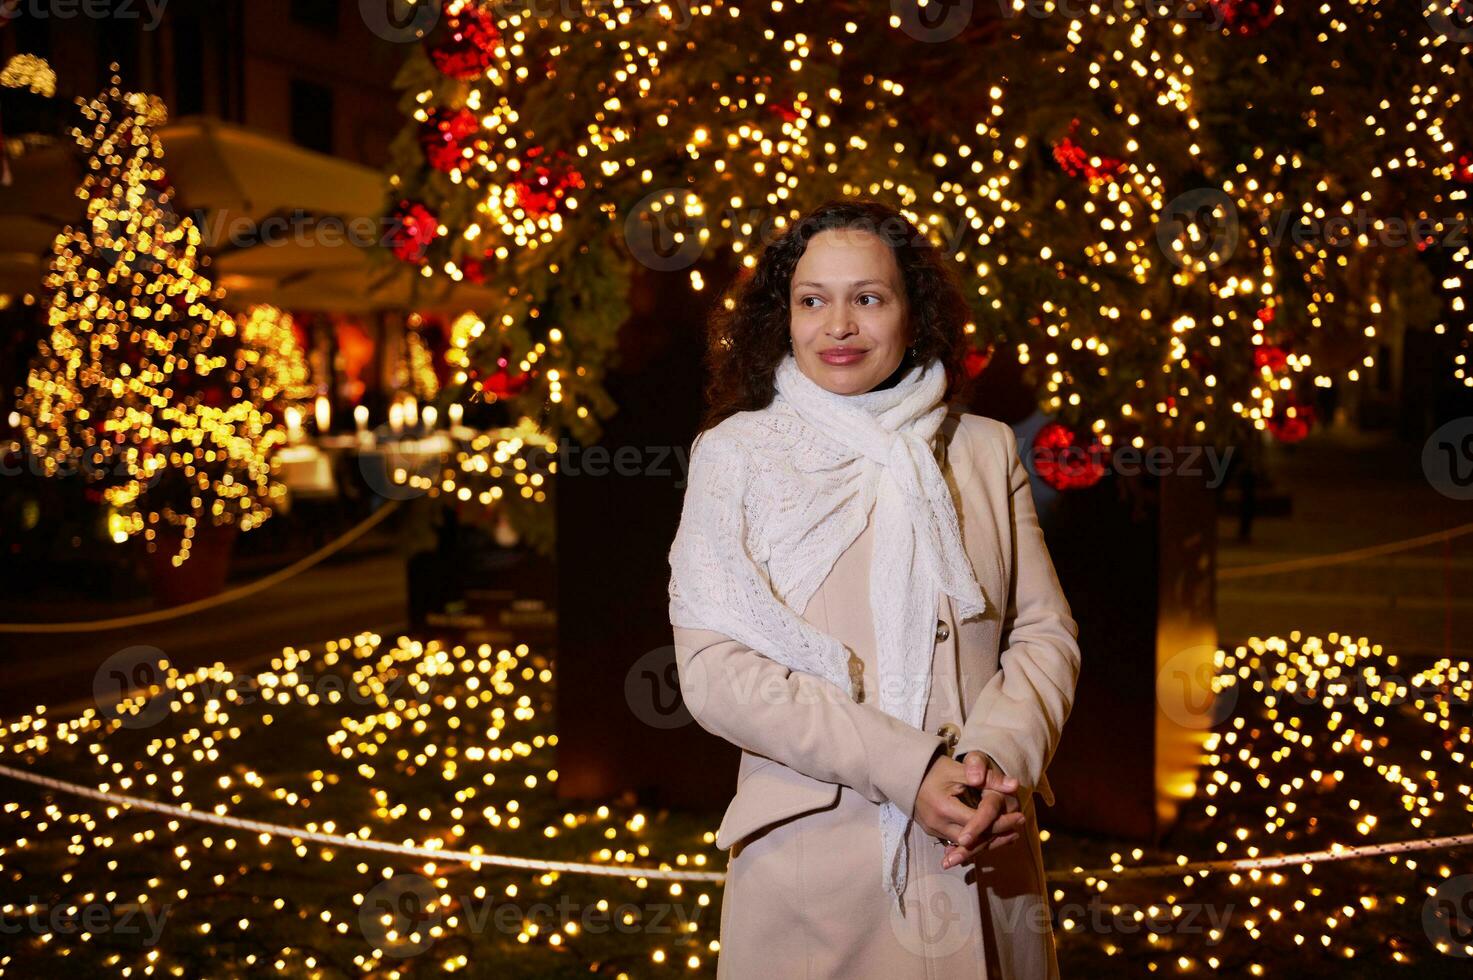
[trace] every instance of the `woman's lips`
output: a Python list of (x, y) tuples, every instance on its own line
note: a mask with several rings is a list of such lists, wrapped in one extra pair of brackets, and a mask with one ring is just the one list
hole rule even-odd
[(848, 349), (850, 350), (832, 350), (820, 352), (819, 356), (827, 363), (833, 365), (846, 365), (855, 363), (862, 359), (869, 352), (865, 350)]

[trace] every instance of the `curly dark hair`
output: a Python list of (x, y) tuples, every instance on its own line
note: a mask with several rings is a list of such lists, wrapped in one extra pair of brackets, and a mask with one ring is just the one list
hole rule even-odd
[(965, 394), (969, 381), (964, 367), (968, 346), (964, 328), (971, 315), (958, 276), (942, 252), (894, 208), (874, 200), (833, 199), (813, 209), (762, 251), (754, 267), (737, 277), (718, 301), (708, 321), (705, 363), (708, 375), (701, 432), (739, 411), (761, 409), (770, 404), (775, 393), (775, 371), (790, 345), (790, 287), (793, 273), (812, 236), (831, 229), (861, 229), (873, 232), (891, 248), (902, 276), (917, 359), (924, 362), (935, 356), (943, 363), (947, 382), (943, 400)]

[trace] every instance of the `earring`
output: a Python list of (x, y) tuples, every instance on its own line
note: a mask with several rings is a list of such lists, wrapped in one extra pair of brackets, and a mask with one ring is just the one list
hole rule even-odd
[(915, 344), (912, 344), (909, 348), (908, 352), (911, 359), (915, 360), (917, 356), (917, 349)]

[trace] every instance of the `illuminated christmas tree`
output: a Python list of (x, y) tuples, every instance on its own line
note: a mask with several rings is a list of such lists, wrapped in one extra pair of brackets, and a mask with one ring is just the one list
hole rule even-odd
[(151, 550), (168, 546), (177, 565), (186, 560), (198, 533), (204, 526), (254, 528), (267, 519), (283, 489), (270, 478), (269, 454), (284, 438), (278, 419), (259, 405), (259, 383), (232, 319), (219, 305), (223, 293), (199, 272), (201, 234), (191, 221), (175, 212), (156, 131), (167, 115), (156, 97), (121, 92), (115, 76), (108, 91), (81, 106), (85, 122), (72, 133), (88, 157), (88, 171), (77, 194), (86, 202), (86, 221), (57, 235), (47, 277), (50, 334), (40, 345), (18, 404), (26, 444), (48, 474), (84, 473), (101, 497), (116, 510), (115, 536), (141, 535)]
[(305, 407), (313, 398), (317, 390), (312, 383), (306, 354), (299, 343), (291, 314), (269, 304), (260, 304), (252, 307), (237, 319), (246, 361), (253, 368), (260, 385), (259, 399), (264, 402), (282, 402), (283, 411), (286, 405)]
[(422, 402), (432, 402), (439, 394), (440, 386), (432, 352), (427, 341), (420, 331), (412, 329), (405, 332), (405, 347), (404, 382), (402, 386)]
[(1466, 109), (1470, 31), (1437, 5), (1351, 0), (1296, 5), (1227, 0), (1094, 5), (1088, 18), (1044, 4), (922, 6), (792, 0), (691, 5), (638, 2), (529, 17), (518, 7), (449, 0), (399, 74), (408, 123), (394, 150), (395, 253), (432, 275), (474, 279), (505, 297), (499, 309), (477, 311), (493, 326), (467, 351), (467, 363), (489, 374), (504, 357), (532, 380), (517, 397), (521, 412), (586, 440), (612, 408), (602, 386), (632, 267), (689, 270), (691, 290), (706, 288), (695, 262), (724, 255), (749, 268), (762, 244), (810, 207), (832, 197), (874, 197), (899, 207), (955, 260), (973, 306), (976, 348), (1007, 347), (1032, 370), (1044, 409), (1081, 436), (1109, 446), (1237, 441), (1251, 429), (1290, 432), (1318, 386), (1357, 381), (1376, 360), (1381, 338), (1431, 323), (1424, 298), (1443, 303), (1449, 334), (1468, 334), (1459, 276), (1429, 276), (1425, 253), (1440, 251), (1463, 273), (1473, 256), (1446, 234), (1465, 225), (1473, 134)]

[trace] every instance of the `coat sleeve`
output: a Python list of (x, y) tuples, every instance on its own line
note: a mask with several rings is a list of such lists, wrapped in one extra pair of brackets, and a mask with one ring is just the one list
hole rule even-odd
[[(1014, 551), (1008, 603), (1003, 622), (1000, 667), (980, 693), (967, 718), (955, 750), (959, 754), (978, 749), (991, 757), (1005, 774), (1016, 778), (1025, 794), (1036, 790), (1056, 749), (1064, 725), (1072, 707), (1080, 665), (1077, 626), (1059, 582), (1036, 515), (1028, 472), (1019, 458), (1016, 437), (1009, 425), (994, 423), (1002, 430), (1008, 475), (1010, 534)], [(988, 458), (981, 433), (974, 429), (972, 451), (979, 464)]]
[(867, 703), (853, 701), (833, 683), (802, 671), (794, 671), (732, 639), (711, 630), (674, 627), (675, 654), (682, 696), (688, 710), (702, 728), (746, 750), (778, 762), (817, 780), (847, 785), (874, 803), (892, 802), (909, 816), (913, 814), (918, 789), (934, 755), (945, 747), (946, 739), (915, 728)]

